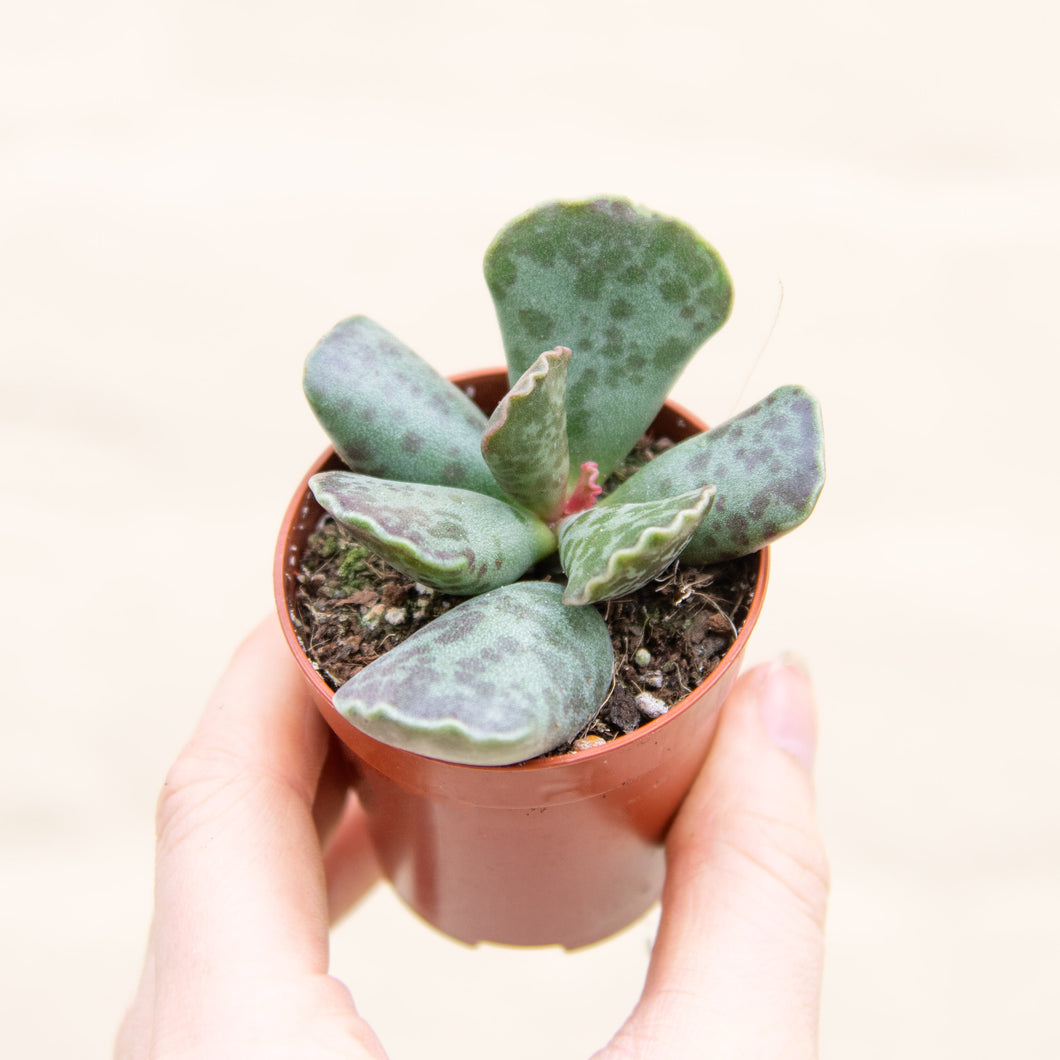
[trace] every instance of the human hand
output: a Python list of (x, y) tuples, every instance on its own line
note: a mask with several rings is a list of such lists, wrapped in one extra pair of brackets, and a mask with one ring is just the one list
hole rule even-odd
[[(375, 882), (378, 872), (357, 800), (347, 799), (340, 761), (328, 752), (329, 736), (273, 620), (261, 625), (240, 648), (211, 698), (198, 729), (170, 772), (159, 803), (155, 911), (142, 980), (117, 1039), (117, 1059), (224, 1056), (384, 1058), (382, 1046), (357, 1012), (347, 989), (327, 973), (327, 926)], [(680, 1060), (691, 1056), (811, 1058), (815, 1055), (828, 872), (815, 825), (809, 764), (816, 732), (811, 693), (805, 677), (794, 667), (777, 665), (754, 670), (742, 677), (723, 708), (709, 758), (670, 832), (662, 917), (643, 995), (629, 1020), (598, 1057), (608, 1060)]]
[(239, 648), (212, 695), (194, 735), (169, 772), (158, 803), (154, 914), (139, 989), (119, 1031), (115, 1054), (118, 1060), (232, 1057), (273, 1058), (386, 1057), (370, 1028), (359, 1017), (347, 988), (328, 974), (328, 925), (374, 883), (379, 874), (359, 804), (346, 796), (346, 781), (338, 756), (329, 752), (329, 734), (291, 657), (275, 618), (263, 622)]
[(732, 1060), (812, 1060), (816, 1057), (824, 951), (824, 926), (829, 886), (828, 864), (817, 827), (811, 770), (816, 740), (816, 714), (810, 681), (799, 666), (774, 662), (744, 673), (723, 706), (708, 757), (669, 834), (661, 919), (642, 996), (630, 1018), (596, 1060), (680, 1060), (699, 1056)]

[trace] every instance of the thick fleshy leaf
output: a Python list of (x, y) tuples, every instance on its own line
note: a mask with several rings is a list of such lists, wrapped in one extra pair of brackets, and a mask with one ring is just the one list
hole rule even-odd
[(634, 591), (664, 570), (678, 556), (702, 521), (714, 498), (714, 488), (708, 487), (660, 500), (594, 508), (568, 519), (559, 528), (560, 559), (569, 580), (564, 603), (578, 605), (601, 601)]
[(684, 561), (697, 564), (716, 562), (754, 552), (796, 528), (810, 516), (825, 481), (823, 426), (817, 401), (799, 386), (784, 386), (730, 420), (709, 431), (687, 439), (641, 468), (601, 503), (608, 506), (691, 489), (708, 482), (715, 484), (718, 496), (682, 555)]
[(482, 452), (487, 464), (500, 485), (509, 496), (547, 521), (559, 518), (566, 497), (570, 467), (567, 442), (565, 397), (567, 374), (571, 353), (569, 349), (559, 347), (539, 356), (498, 405), (490, 419), (482, 440)]
[(500, 497), (500, 490), (481, 457), (480, 440), (487, 419), (480, 409), (462, 392), (393, 335), (367, 317), (355, 316), (336, 325), (307, 356), (302, 384), (311, 408), (341, 457), (352, 470), (390, 479), (461, 487)]
[(561, 587), (553, 583), (521, 582), (466, 601), (426, 626), (353, 677), (335, 693), (334, 704), (356, 727), (382, 742), (426, 756), (475, 765), (506, 765), (532, 758), (567, 742), (591, 721), (610, 688), (614, 656), (606, 624), (596, 609), (564, 607)]
[(481, 593), (516, 580), (537, 561), (555, 550), (555, 537), (543, 522), (507, 503), (471, 491), (414, 483), (394, 482), (345, 471), (332, 471), (314, 475), (308, 484), (323, 508), (349, 529), (355, 538), (398, 570), (435, 589), (465, 595)]
[(716, 252), (689, 228), (676, 220), (633, 206), (627, 200), (610, 198), (590, 202), (546, 204), (515, 220), (500, 233), (486, 253), (485, 274), (496, 307), (513, 382), (527, 369), (542, 348), (563, 345), (573, 350), (567, 400), (571, 466), (595, 460), (605, 477), (630, 451), (655, 416), (677, 376), (693, 354), (728, 317), (732, 297), (730, 277)]

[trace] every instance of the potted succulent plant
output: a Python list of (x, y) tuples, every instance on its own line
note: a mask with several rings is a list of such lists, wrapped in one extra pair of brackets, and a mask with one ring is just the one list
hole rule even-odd
[[(464, 940), (580, 946), (611, 934), (643, 912), (660, 893), (664, 833), (707, 750), (716, 710), (732, 683), (764, 593), (770, 543), (808, 518), (824, 482), (823, 445), (818, 405), (801, 387), (785, 386), (713, 431), (665, 397), (692, 355), (730, 314), (731, 280), (717, 253), (685, 225), (618, 199), (542, 205), (506, 226), (486, 253), (485, 272), (500, 324), (509, 369), (447, 381), (389, 332), (363, 316), (341, 321), (306, 359), (303, 390), (334, 447), (315, 464), (292, 501), (277, 545), (276, 586), (280, 621), (327, 720), (344, 744), (384, 870), (407, 902), (434, 925)], [(615, 661), (605, 608), (679, 565), (701, 567), (756, 554), (757, 588), (737, 640), (698, 689), (635, 731), (589, 749), (570, 749), (611, 693)], [(294, 604), (303, 552), (324, 511), (341, 524), (348, 539), (405, 575), (417, 593), (467, 597), (333, 689), (316, 669)], [(624, 463), (646, 433), (667, 433), (674, 444), (630, 473)], [(601, 485), (622, 468), (623, 482), (605, 493)]]

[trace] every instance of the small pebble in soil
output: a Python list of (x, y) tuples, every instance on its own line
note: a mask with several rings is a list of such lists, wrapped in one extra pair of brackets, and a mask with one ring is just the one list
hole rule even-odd
[(408, 618), (408, 611), (404, 608), (394, 607), (389, 609), (385, 612), (384, 619), (386, 623), (392, 626), (397, 626), (405, 624)]
[(604, 745), (607, 741), (603, 737), (592, 734), (575, 740), (570, 748), (575, 751), (583, 751)]
[(656, 718), (667, 712), (668, 708), (666, 704), (659, 698), (649, 693), (645, 692), (635, 696), (635, 704), (640, 713), (649, 718)]
[(634, 655), (634, 663), (638, 668), (643, 669), (650, 665), (652, 660), (651, 652), (644, 648), (639, 648)]

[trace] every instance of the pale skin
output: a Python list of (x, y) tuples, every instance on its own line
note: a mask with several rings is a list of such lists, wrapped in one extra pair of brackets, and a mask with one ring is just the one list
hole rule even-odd
[[(328, 972), (328, 929), (379, 877), (360, 808), (347, 794), (326, 726), (312, 703), (272, 618), (258, 627), (237, 651), (210, 700), (197, 730), (168, 775), (158, 806), (155, 906), (141, 983), (117, 1036), (117, 1060), (253, 1056), (258, 1059), (385, 1058), (384, 1046), (360, 1017), (348, 989)], [(777, 663), (754, 668), (742, 677), (724, 706), (708, 758), (669, 835), (662, 915), (642, 996), (624, 1025), (596, 1055), (597, 1060), (679, 1060), (696, 1057), (804, 1059), (816, 1058), (828, 882), (827, 862), (816, 822), (812, 773), (817, 721), (810, 683), (799, 665)]]

